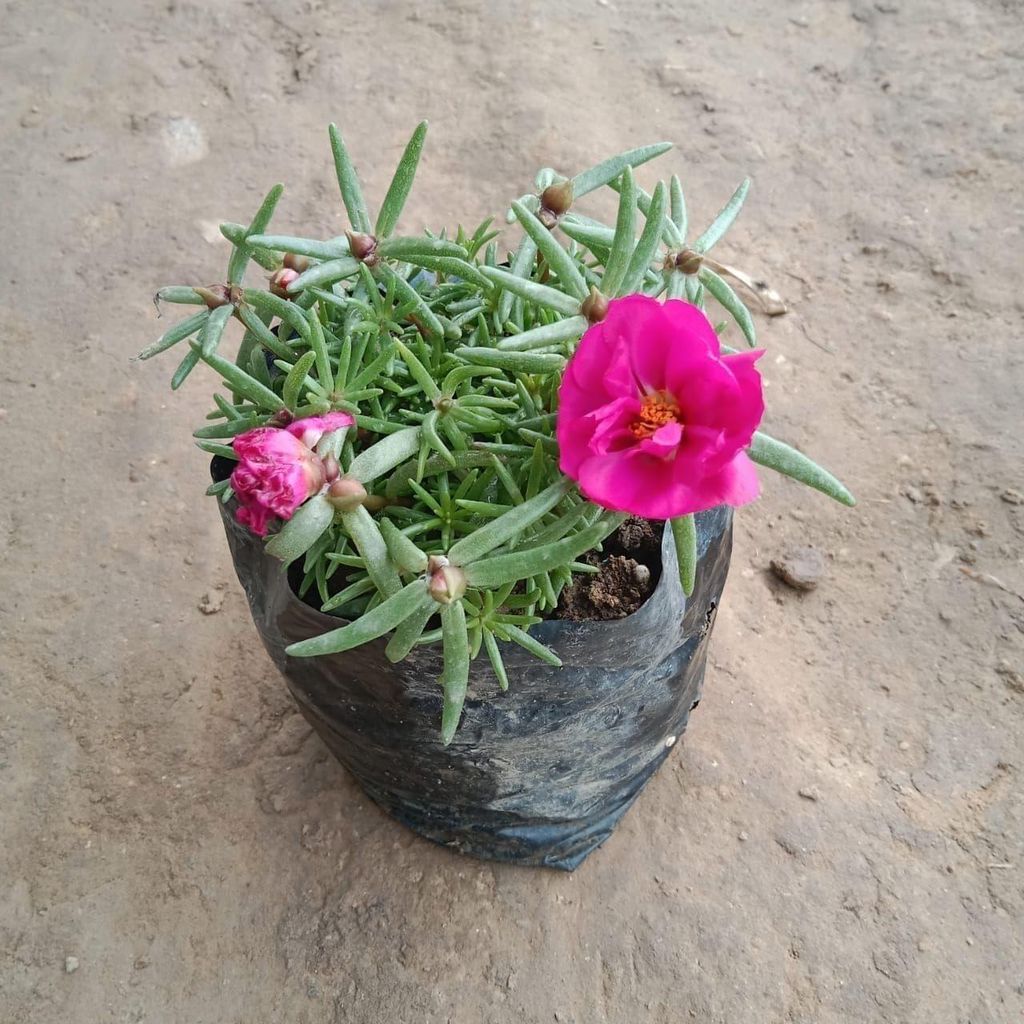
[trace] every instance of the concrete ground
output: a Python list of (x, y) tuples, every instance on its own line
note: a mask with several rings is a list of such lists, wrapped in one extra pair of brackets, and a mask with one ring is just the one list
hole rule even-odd
[[(6, 255), (0, 275), (0, 417), (6, 499), (0, 505), (0, 1020), (21, 1024), (332, 1022), (419, 1024), (892, 1022), (896, 1024), (1008, 1024), (1024, 1013), (1024, 804), (1021, 799), (1024, 620), (1020, 185), (1024, 23), (1011, 0), (727, 0), (714, 4), (588, 0), (560, 3), (103, 0), (51, 3), (0, 3), (0, 209)], [(162, 283), (217, 281), (227, 260), (216, 222), (247, 219), (270, 183), (288, 184), (276, 223), (300, 233), (335, 234), (343, 228), (325, 134), (329, 120), (342, 124), (375, 201), (415, 121), (431, 119), (427, 156), (404, 222), (409, 230), (473, 222), (527, 189), (542, 164), (572, 172), (612, 152), (664, 138), (679, 146), (659, 167), (682, 174), (695, 222), (706, 222), (746, 172), (755, 190), (721, 257), (770, 282), (791, 305), (787, 316), (760, 321), (771, 429), (836, 468), (861, 499), (853, 512), (773, 476), (760, 503), (740, 513), (732, 574), (715, 633), (706, 696), (683, 743), (606, 846), (572, 876), (475, 863), (415, 838), (368, 803), (300, 718), (256, 640), (190, 432), (205, 412), (213, 377), (199, 370), (176, 397), (166, 389), (175, 359), (139, 364), (131, 357), (161, 331), (149, 298)], [(825, 551), (829, 574), (805, 596), (774, 582), (767, 564), (796, 541)]]

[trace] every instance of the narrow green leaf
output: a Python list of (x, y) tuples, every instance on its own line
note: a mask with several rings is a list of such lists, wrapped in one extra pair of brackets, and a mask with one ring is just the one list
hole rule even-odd
[(460, 600), (441, 608), (444, 668), (441, 680), (444, 692), (442, 719), (442, 741), (446, 747), (450, 744), (458, 728), (467, 692), (470, 660), (469, 640), (464, 607)]
[(376, 522), (365, 508), (361, 506), (354, 510), (342, 513), (342, 525), (351, 539), (364, 563), (366, 570), (383, 596), (389, 597), (401, 588), (401, 582), (398, 574), (390, 559), (382, 533)]
[[(489, 291), (492, 287), (492, 283), (484, 276), (477, 267), (463, 259), (449, 256), (438, 256), (412, 253), (404, 257), (404, 262), (423, 269), (447, 275), (451, 278), (458, 278), (463, 281), (471, 282)], [(467, 314), (462, 314), (463, 318), (467, 318)], [(449, 311), (453, 310), (450, 304)]]
[(403, 278), (387, 265), (382, 263), (376, 268), (383, 278), (393, 284), (396, 293), (403, 303), (408, 302), (413, 304), (414, 308), (410, 316), (415, 315), (425, 331), (434, 337), (441, 338), (445, 333), (444, 327), (441, 322), (425, 300), (408, 281)]
[[(526, 279), (531, 277), (536, 259), (537, 251), (536, 245), (529, 236), (524, 236), (512, 260), (509, 272), (515, 277)], [(502, 293), (497, 308), (498, 321), (503, 324), (509, 319), (516, 294), (506, 288)]]
[(338, 258), (326, 261), (312, 266), (297, 277), (288, 287), (288, 293), (297, 293), (310, 286), (321, 286), (334, 284), (342, 280), (350, 278), (359, 273), (360, 261), (350, 256), (343, 256)]
[(698, 275), (700, 281), (703, 285), (720, 304), (736, 321), (750, 346), (753, 347), (756, 341), (756, 330), (751, 314), (732, 288), (722, 277), (705, 265), (700, 268)]
[(478, 347), (460, 347), (455, 350), (455, 355), (469, 362), (480, 365), (492, 366), (513, 372), (547, 374), (559, 372), (566, 365), (566, 357), (555, 353), (544, 353), (505, 351), (497, 349)]
[(614, 239), (614, 230), (600, 223), (577, 214), (569, 213), (560, 220), (559, 227), (570, 238), (585, 246), (601, 259), (602, 254), (606, 255), (610, 252)]
[(283, 235), (253, 235), (248, 240), (250, 244), (275, 251), (302, 255), (320, 260), (332, 260), (351, 254), (347, 237), (343, 236), (323, 241)]
[[(341, 608), (358, 598), (366, 595), (376, 590), (376, 586), (371, 578), (365, 577), (349, 585), (324, 601), (321, 607), (322, 612), (331, 613), (336, 609)], [(337, 566), (338, 563), (332, 561), (331, 564)]]
[(385, 475), (403, 462), (417, 454), (421, 436), (420, 427), (404, 428), (381, 439), (355, 457), (348, 469), (348, 473), (365, 484)]
[(695, 584), (697, 557), (697, 537), (694, 516), (690, 514), (670, 520), (675, 547), (678, 573), (683, 593), (688, 597), (692, 595)]
[(750, 188), (751, 182), (750, 178), (745, 178), (705, 232), (696, 239), (692, 246), (695, 251), (703, 253), (711, 249), (714, 244), (721, 239), (738, 215)]
[(308, 342), (310, 329), (304, 310), (293, 301), (285, 299), (270, 292), (256, 289), (246, 289), (243, 297), (245, 302), (249, 304), (259, 312), (277, 317), (303, 339)]
[(200, 352), (197, 344), (190, 341), (190, 350), (184, 357), (179, 364), (174, 373), (171, 380), (171, 389), (175, 390), (179, 389), (185, 380), (199, 362), (200, 360)]
[(154, 301), (157, 305), (160, 301), (181, 304), (204, 305), (206, 300), (194, 288), (187, 286), (168, 286), (159, 290), (154, 297)]
[(574, 197), (578, 198), (620, 177), (627, 168), (634, 168), (662, 154), (672, 147), (672, 143), (662, 142), (633, 149), (613, 157), (575, 176), (572, 180)]
[(407, 262), (415, 262), (414, 257), (456, 258), (465, 263), (469, 257), (468, 251), (462, 246), (446, 239), (433, 238), (425, 236), (383, 238), (378, 245), (377, 252), (380, 257)]
[(512, 582), (531, 578), (571, 562), (600, 543), (612, 531), (606, 522), (600, 523), (551, 544), (475, 561), (466, 567), (466, 577), (470, 587), (493, 588)]
[(456, 543), (450, 550), (448, 556), (454, 565), (467, 566), (523, 531), (558, 505), (573, 486), (572, 481), (562, 478), (526, 502), (492, 521)]
[[(270, 329), (253, 308), (246, 303), (241, 303), (238, 308), (238, 316), (252, 336), (258, 343), (278, 357), (290, 363), (296, 358), (296, 353), (283, 342)], [(263, 352), (255, 352), (256, 358), (263, 359)], [(243, 360), (237, 359), (236, 364), (243, 365)]]
[(491, 665), (502, 691), (507, 691), (509, 687), (508, 675), (496, 640), (492, 631), (488, 627), (483, 627), (483, 643), (489, 657)]
[(618, 295), (626, 295), (640, 290), (648, 270), (661, 241), (667, 210), (667, 197), (664, 183), (658, 181), (647, 213), (645, 226), (624, 274), (622, 282), (613, 294)]
[(796, 449), (761, 432), (756, 432), (748, 452), (752, 461), (781, 473), (822, 492), (840, 503), (853, 507), (857, 502), (845, 486), (830, 473)]
[(481, 271), (490, 281), (530, 302), (555, 311), (567, 316), (579, 315), (580, 300), (556, 289), (518, 276), (500, 268), (482, 267)]
[(557, 345), (579, 339), (587, 328), (588, 324), (586, 317), (580, 315), (543, 325), (521, 333), (500, 339), (497, 343), (497, 351), (519, 352), (552, 345)]
[(390, 556), (393, 562), (401, 569), (407, 572), (423, 573), (427, 567), (427, 555), (422, 551), (386, 517), (382, 517), (379, 521), (379, 526)]
[(224, 332), (227, 323), (234, 313), (234, 307), (230, 305), (219, 306), (211, 312), (199, 339), (201, 351), (203, 356), (209, 355), (216, 351)]
[(671, 299), (683, 299), (686, 295), (686, 275), (677, 270), (673, 270), (667, 275), (666, 294), (666, 298)]
[[(277, 183), (267, 194), (246, 231), (246, 235), (263, 233), (269, 223), (275, 208), (283, 192), (283, 185)], [(251, 254), (251, 247), (247, 241), (240, 244), (236, 244), (229, 262), (227, 277), (228, 285), (238, 285), (242, 282)]]
[(329, 127), (330, 141), (335, 164), (335, 168), (341, 194), (351, 224), (356, 231), (370, 234), (372, 227), (357, 175), (342, 137), (336, 125), (332, 123)]
[(222, 377), (234, 393), (244, 396), (260, 408), (274, 412), (284, 407), (282, 399), (274, 392), (234, 364), (215, 353), (202, 356), (198, 343), (192, 340), (191, 345), (196, 358), (201, 358)]
[(404, 659), (420, 639), (431, 617), (437, 613), (438, 605), (431, 597), (425, 596), (420, 606), (396, 628), (385, 649), (385, 656), (393, 663)]
[(542, 644), (524, 630), (508, 622), (502, 622), (499, 627), (507, 636), (509, 640), (516, 643), (538, 658), (556, 667), (562, 667), (562, 660), (548, 648)]
[(283, 399), (286, 407), (293, 413), (299, 404), (300, 392), (305, 387), (307, 375), (315, 361), (315, 354), (311, 351), (306, 351), (295, 363), (292, 368), (287, 374), (282, 389)]
[(330, 526), (333, 521), (335, 510), (322, 492), (307, 500), (284, 525), (279, 533), (275, 535), (267, 542), (266, 551), (286, 564), (290, 563), (308, 550)]
[(627, 168), (619, 182), (619, 203), (614, 236), (601, 287), (608, 296), (618, 295), (636, 246), (635, 239), (636, 191), (632, 170)]
[(169, 329), (155, 342), (143, 350), (137, 357), (141, 360), (146, 360), (164, 351), (200, 330), (204, 325), (210, 313), (205, 309), (181, 321)]
[(333, 387), (334, 375), (327, 346), (327, 340), (315, 305), (306, 312), (310, 325), (310, 334), (309, 341), (311, 349), (315, 356), (315, 363), (317, 370), (317, 379), (325, 394), (329, 394)]
[(195, 443), (200, 449), (212, 455), (218, 456), (236, 461), (240, 458), (232, 447), (227, 445), (221, 444), (212, 441), (198, 440)]
[(285, 653), (293, 657), (307, 657), (344, 652), (376, 639), (396, 627), (423, 606), (424, 599), (429, 600), (422, 580), (415, 580), (351, 623), (316, 637), (295, 643), (286, 648)]
[(427, 129), (427, 122), (423, 121), (416, 128), (402, 155), (378, 215), (375, 232), (378, 238), (385, 239), (391, 234), (399, 218), (412, 186), (422, 151)]
[(582, 301), (588, 294), (588, 288), (580, 271), (575, 262), (550, 231), (535, 215), (519, 202), (513, 202), (512, 208), (525, 231), (533, 241), (559, 280), (564, 290)]
[(220, 223), (220, 231), (223, 237), (236, 246), (246, 245), (249, 253), (249, 257), (266, 270), (273, 271), (280, 265), (280, 261), (274, 253), (249, 240), (247, 234), (248, 230), (246, 226), (230, 222)]
[(680, 180), (677, 175), (673, 174), (670, 180), (670, 216), (679, 234), (681, 241), (685, 242), (688, 226), (688, 220), (686, 204)]

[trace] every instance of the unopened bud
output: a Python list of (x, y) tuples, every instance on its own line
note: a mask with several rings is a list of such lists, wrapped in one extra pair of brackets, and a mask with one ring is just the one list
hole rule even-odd
[(282, 298), (289, 298), (293, 297), (288, 290), (288, 286), (297, 279), (299, 275), (296, 270), (284, 267), (275, 272), (269, 279), (269, 289), (272, 294)]
[(231, 295), (231, 291), (226, 285), (212, 285), (208, 287), (196, 287), (195, 290), (203, 299), (210, 310), (231, 304), (232, 300)]
[(331, 483), (327, 491), (327, 499), (333, 507), (339, 511), (352, 511), (361, 506), (367, 496), (367, 491), (361, 482), (352, 477), (340, 476)]
[(462, 569), (451, 565), (445, 556), (431, 555), (428, 560), (427, 573), (428, 592), (433, 599), (440, 604), (448, 605), (460, 599), (465, 593), (467, 584), (465, 574)]
[(283, 266), (289, 270), (293, 270), (300, 274), (310, 267), (310, 259), (303, 255), (291, 253), (285, 253), (283, 257)]
[(325, 483), (333, 483), (340, 475), (340, 465), (333, 453), (329, 453), (322, 459)]
[(541, 207), (557, 217), (564, 215), (571, 207), (574, 197), (572, 180), (567, 180), (548, 186), (541, 194), (540, 199)]
[(704, 260), (704, 256), (702, 254), (690, 249), (683, 249), (675, 255), (674, 264), (676, 269), (687, 275), (693, 275), (698, 272)]
[(349, 243), (350, 252), (353, 257), (371, 266), (379, 260), (376, 254), (377, 244), (377, 239), (371, 235), (359, 232), (346, 232)]
[(293, 422), (294, 418), (291, 412), (286, 409), (282, 409), (272, 415), (268, 421), (267, 425), (273, 427), (282, 428), (286, 427)]
[(581, 312), (591, 324), (598, 323), (606, 317), (609, 306), (609, 300), (593, 285), (588, 296), (581, 305)]

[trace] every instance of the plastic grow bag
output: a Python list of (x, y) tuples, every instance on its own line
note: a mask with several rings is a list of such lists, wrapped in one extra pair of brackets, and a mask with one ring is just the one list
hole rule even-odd
[[(343, 621), (315, 610), (294, 595), (282, 564), (264, 552), (262, 541), (234, 521), (231, 507), (221, 509), (233, 560), (262, 643), (282, 673), (301, 712), (372, 799), (391, 815), (428, 839), (480, 858), (573, 870), (606, 839), (682, 735), (701, 694), (709, 635), (728, 571), (731, 548), (731, 511), (723, 507), (697, 515), (698, 563), (695, 592), (687, 602), (674, 571), (663, 572), (652, 596), (639, 611), (624, 619), (606, 622), (544, 621), (530, 631), (564, 660), (562, 669), (551, 667), (511, 643), (501, 647), (511, 686), (503, 694), (485, 656), (474, 660), (462, 724), (448, 748), (441, 744), (440, 645), (417, 647), (403, 663), (392, 664), (383, 656), (387, 637), (343, 654), (305, 659), (289, 658), (285, 646), (337, 627)], [(674, 568), (671, 531), (664, 531), (662, 560)]]

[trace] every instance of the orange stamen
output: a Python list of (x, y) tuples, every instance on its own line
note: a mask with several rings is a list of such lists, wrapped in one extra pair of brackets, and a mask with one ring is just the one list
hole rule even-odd
[(666, 392), (654, 392), (644, 396), (642, 400), (638, 419), (632, 425), (631, 430), (637, 438), (642, 440), (650, 437), (662, 426), (671, 422), (680, 422), (680, 409), (674, 398)]

